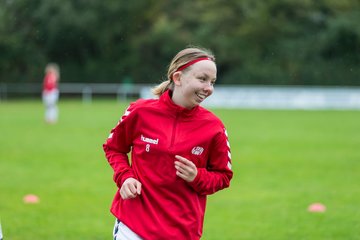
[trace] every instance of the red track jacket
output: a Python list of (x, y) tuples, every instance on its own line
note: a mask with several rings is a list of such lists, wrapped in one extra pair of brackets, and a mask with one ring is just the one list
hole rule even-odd
[[(133, 199), (123, 200), (117, 191), (111, 209), (113, 214), (133, 231), (145, 239), (156, 240), (182, 239), (187, 240), (201, 238), (206, 202), (206, 196), (229, 186), (232, 177), (230, 147), (225, 129), (221, 121), (213, 114), (200, 106), (189, 110), (174, 104), (171, 98), (171, 92), (167, 91), (157, 100), (139, 100), (131, 104), (117, 125), (111, 132), (109, 137), (103, 147), (107, 158), (114, 171), (114, 180), (119, 188), (125, 180), (130, 177), (138, 179), (142, 184), (142, 190), (140, 195)], [(198, 169), (198, 173), (193, 182), (189, 183), (178, 177), (174, 165), (175, 155), (180, 155), (194, 162)], [(127, 155), (131, 150), (131, 165)]]
[(46, 92), (50, 92), (57, 88), (57, 78), (56, 74), (52, 72), (48, 72), (45, 76), (44, 78), (43, 85), (43, 91)]

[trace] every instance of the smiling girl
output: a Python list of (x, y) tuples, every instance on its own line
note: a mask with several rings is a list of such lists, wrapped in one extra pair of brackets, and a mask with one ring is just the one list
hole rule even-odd
[[(168, 69), (167, 80), (155, 87), (152, 92), (159, 99), (138, 100), (130, 105), (118, 123), (112, 130), (109, 137), (103, 145), (106, 157), (114, 172), (113, 178), (119, 190), (116, 194), (112, 204), (111, 211), (116, 218), (114, 230), (114, 239), (187, 239), (200, 239), (202, 234), (207, 195), (212, 194), (229, 186), (232, 176), (230, 146), (226, 130), (220, 119), (200, 105), (203, 101), (213, 93), (217, 72), (214, 56), (207, 50), (199, 48), (186, 48), (178, 53), (172, 60)], [(131, 152), (131, 162), (127, 154)]]

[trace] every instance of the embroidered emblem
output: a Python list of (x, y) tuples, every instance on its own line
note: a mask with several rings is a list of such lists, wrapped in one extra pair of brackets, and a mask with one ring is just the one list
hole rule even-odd
[(203, 153), (204, 149), (204, 148), (197, 146), (198, 147), (194, 147), (192, 150), (192, 154), (197, 155), (201, 155)]

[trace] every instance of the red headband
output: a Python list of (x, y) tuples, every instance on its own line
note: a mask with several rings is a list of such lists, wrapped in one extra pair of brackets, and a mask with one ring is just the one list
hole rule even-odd
[(202, 57), (191, 61), (184, 65), (179, 67), (175, 72), (177, 71), (181, 71), (194, 64), (200, 61), (204, 60), (208, 60), (212, 61), (212, 59), (208, 57)]

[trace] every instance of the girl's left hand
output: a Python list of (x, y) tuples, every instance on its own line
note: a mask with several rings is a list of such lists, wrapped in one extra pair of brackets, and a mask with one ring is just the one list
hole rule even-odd
[(197, 168), (195, 164), (191, 161), (185, 158), (178, 155), (175, 156), (175, 158), (179, 161), (175, 161), (175, 163), (176, 175), (188, 182), (192, 182), (195, 178), (197, 174)]

